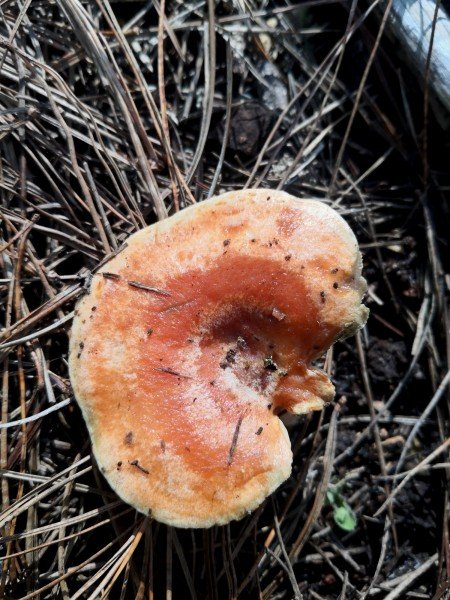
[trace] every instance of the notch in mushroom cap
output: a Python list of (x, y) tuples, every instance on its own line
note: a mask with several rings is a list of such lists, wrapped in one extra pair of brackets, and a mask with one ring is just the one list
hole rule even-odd
[(126, 248), (98, 271), (92, 281), (90, 292), (80, 301), (73, 326), (70, 347), (70, 373), (74, 391), (91, 435), (94, 453), (106, 478), (118, 495), (138, 510), (168, 524), (181, 527), (207, 527), (237, 519), (254, 509), (290, 475), (292, 459), (289, 437), (277, 413), (287, 410), (298, 414), (320, 409), (334, 397), (334, 388), (326, 374), (310, 366), (337, 339), (355, 332), (367, 319), (368, 311), (360, 302), (367, 285), (361, 275), (361, 258), (355, 237), (343, 219), (323, 202), (299, 199), (273, 190), (247, 190), (223, 195), (184, 210), (129, 237)]

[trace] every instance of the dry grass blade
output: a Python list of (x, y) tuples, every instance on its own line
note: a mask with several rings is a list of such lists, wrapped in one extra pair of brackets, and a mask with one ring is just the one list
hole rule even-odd
[(335, 452), (336, 443), (337, 421), (340, 408), (339, 404), (336, 404), (331, 418), (323, 460), (323, 471), (321, 481), (316, 493), (313, 506), (309, 512), (307, 519), (302, 529), (291, 547), (289, 554), (290, 558), (296, 558), (299, 554), (306, 543), (310, 532), (322, 509), (325, 499), (326, 494), (330, 481), (333, 467), (333, 463)]
[(385, 596), (385, 600), (394, 600), (398, 598), (401, 598), (406, 589), (411, 586), (411, 584), (437, 562), (438, 555), (436, 553), (426, 561), (418, 568), (413, 571), (391, 592)]
[(26, 424), (42, 418), (47, 415), (66, 406), (72, 402), (72, 398), (69, 398), (57, 403), (46, 409), (34, 415), (17, 420), (11, 421), (4, 423), (0, 423), (0, 429), (4, 429), (18, 426)]
[(186, 180), (189, 185), (197, 169), (203, 154), (208, 134), (213, 108), (213, 104), (216, 72), (215, 7), (213, 0), (208, 0), (208, 23), (205, 23), (204, 30), (204, 46), (205, 58), (204, 63), (205, 89), (203, 114), (198, 142), (190, 167), (186, 176)]
[(376, 517), (383, 513), (391, 504), (396, 495), (404, 488), (411, 478), (415, 476), (423, 467), (431, 462), (444, 451), (450, 446), (450, 437), (446, 441), (437, 448), (428, 456), (412, 469), (408, 473), (401, 482), (391, 493), (386, 500), (382, 505), (377, 511), (374, 516)]

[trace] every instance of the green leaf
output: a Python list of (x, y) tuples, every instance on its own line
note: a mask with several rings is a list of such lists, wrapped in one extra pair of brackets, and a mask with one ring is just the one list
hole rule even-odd
[(333, 515), (335, 523), (342, 529), (345, 531), (350, 532), (355, 530), (357, 523), (357, 518), (355, 514), (347, 502), (343, 501), (340, 506), (335, 506)]
[(334, 506), (335, 504), (335, 493), (333, 490), (329, 489), (328, 490), (326, 493), (325, 506), (330, 505)]

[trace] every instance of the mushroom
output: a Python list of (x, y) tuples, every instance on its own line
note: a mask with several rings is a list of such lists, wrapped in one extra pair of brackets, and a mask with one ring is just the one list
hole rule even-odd
[(353, 334), (367, 321), (368, 309), (360, 303), (367, 285), (361, 274), (361, 258), (356, 239), (346, 222), (324, 202), (301, 200), (282, 192), (261, 189), (231, 192), (190, 207), (129, 237), (126, 246), (93, 276), (89, 292), (78, 304), (71, 335), (69, 365), (73, 388), (91, 436), (94, 455), (109, 484), (124, 501), (160, 521), (177, 527), (207, 527), (237, 519), (254, 509), (291, 474), (292, 455), (288, 433), (278, 415), (288, 410), (296, 415), (319, 409), (334, 398), (334, 388), (326, 374), (310, 365), (336, 340)]

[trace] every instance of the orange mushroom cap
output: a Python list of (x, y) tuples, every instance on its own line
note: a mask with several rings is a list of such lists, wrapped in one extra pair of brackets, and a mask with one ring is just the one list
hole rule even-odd
[(325, 373), (309, 366), (337, 339), (354, 334), (365, 322), (369, 311), (360, 302), (367, 285), (361, 274), (361, 257), (355, 237), (343, 219), (323, 202), (297, 199), (285, 193), (262, 189), (228, 193), (188, 208), (129, 237), (126, 247), (94, 275), (89, 293), (78, 303), (70, 345), (70, 373), (74, 391), (91, 435), (95, 458), (109, 483), (119, 496), (138, 510), (168, 524), (180, 527), (207, 527), (237, 519), (256, 507), (291, 474), (292, 454), (288, 434), (278, 415), (283, 409), (299, 414), (319, 409), (334, 397), (334, 388)]

